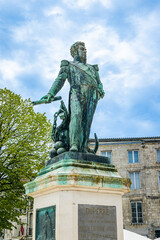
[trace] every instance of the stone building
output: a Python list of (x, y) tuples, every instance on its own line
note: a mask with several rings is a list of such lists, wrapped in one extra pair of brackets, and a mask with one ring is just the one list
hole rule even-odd
[[(145, 138), (124, 138), (102, 139), (99, 140), (99, 149), (97, 154), (100, 155), (108, 156), (112, 164), (116, 166), (120, 175), (125, 178), (130, 178), (132, 182), (130, 193), (123, 195), (123, 204), (124, 226), (125, 229), (129, 230), (154, 239), (154, 237), (160, 237), (160, 137), (147, 137)], [(94, 145), (94, 140), (91, 139), (90, 146)]]
[(32, 235), (33, 211), (33, 199), (32, 201), (29, 197), (28, 199), (28, 203), (27, 207), (26, 212), (23, 212), (23, 214), (20, 218), (20, 222), (23, 223), (19, 225), (16, 223), (14, 223), (15, 229), (14, 227), (11, 231), (6, 229), (5, 228), (4, 233), (2, 237), (0, 235), (0, 240), (32, 240)]
[[(110, 158), (110, 162), (116, 166), (120, 175), (125, 178), (130, 178), (132, 182), (130, 193), (125, 194), (123, 197), (123, 206), (124, 224), (124, 228), (142, 235), (147, 236), (152, 239), (160, 236), (160, 137), (147, 137), (145, 138), (124, 138), (102, 139), (99, 140), (99, 149), (97, 154), (107, 156)], [(22, 219), (26, 224), (24, 224), (24, 239), (29, 240), (33, 238), (31, 238), (32, 232), (32, 207), (30, 206), (27, 212), (26, 218)], [(17, 230), (13, 230), (12, 232), (6, 230), (4, 239), (6, 240), (13, 239), (17, 240), (22, 238), (20, 226), (18, 226)], [(90, 147), (94, 147), (94, 141), (92, 138), (90, 141)]]

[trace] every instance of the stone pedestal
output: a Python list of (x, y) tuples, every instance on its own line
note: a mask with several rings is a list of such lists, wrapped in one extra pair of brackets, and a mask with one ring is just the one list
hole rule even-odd
[(34, 213), (33, 240), (49, 240), (53, 239), (60, 240), (100, 240), (104, 239), (109, 240), (123, 240), (123, 228), (122, 205), (122, 195), (129, 191), (130, 181), (126, 179), (121, 178), (114, 166), (108, 163), (108, 158), (89, 154), (76, 153), (66, 152), (50, 160), (45, 168), (41, 170), (38, 177), (34, 181), (30, 182), (25, 185), (26, 190), (26, 194), (34, 198)]

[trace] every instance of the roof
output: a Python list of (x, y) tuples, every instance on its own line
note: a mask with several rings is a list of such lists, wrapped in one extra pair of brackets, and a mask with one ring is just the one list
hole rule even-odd
[[(100, 137), (99, 142), (118, 142), (131, 141), (129, 142), (133, 141), (132, 142), (136, 141), (144, 143), (142, 142), (160, 142), (160, 136), (156, 136), (154, 137), (137, 137), (121, 138), (101, 138)], [(96, 139), (90, 138), (89, 142), (94, 142), (95, 140)]]
[(124, 240), (149, 240), (151, 239), (144, 236), (138, 234), (124, 229), (123, 232), (124, 230)]

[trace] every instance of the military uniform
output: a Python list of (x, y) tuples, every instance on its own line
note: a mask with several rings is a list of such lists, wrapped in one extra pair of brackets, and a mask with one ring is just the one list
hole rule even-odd
[(88, 148), (88, 142), (90, 131), (91, 124), (98, 100), (102, 92), (103, 88), (99, 78), (98, 65), (93, 65), (85, 64), (77, 61), (71, 62), (62, 59), (60, 71), (50, 90), (48, 94), (55, 96), (60, 90), (64, 84), (67, 78), (70, 84), (69, 103), (70, 124), (69, 125), (69, 143), (70, 147), (73, 145), (77, 145), (78, 151), (85, 152)]

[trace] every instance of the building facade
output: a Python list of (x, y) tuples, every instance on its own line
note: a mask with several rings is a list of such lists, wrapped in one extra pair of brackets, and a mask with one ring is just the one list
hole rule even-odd
[[(131, 138), (99, 139), (99, 149), (97, 154), (109, 157), (112, 164), (116, 166), (120, 175), (125, 178), (130, 178), (132, 182), (130, 192), (123, 196), (123, 205), (124, 227), (126, 229), (148, 237), (152, 239), (160, 236), (160, 137), (153, 137), (149, 138)], [(91, 138), (90, 146), (94, 145), (94, 142)]]
[(14, 223), (15, 229), (14, 227), (11, 231), (6, 229), (5, 228), (3, 236), (0, 236), (0, 240), (32, 240), (32, 235), (33, 217), (33, 200), (30, 198), (28, 198), (28, 203), (27, 205), (26, 212), (23, 212), (21, 218), (20, 216), (20, 220), (21, 224)]
[[(147, 236), (152, 239), (160, 237), (160, 137), (153, 137), (149, 138), (125, 138), (103, 139), (99, 139), (99, 147), (97, 155), (101, 155), (109, 157), (112, 164), (115, 165), (120, 175), (125, 178), (130, 178), (132, 182), (131, 188), (130, 192), (123, 196), (123, 218), (124, 228), (142, 235)], [(23, 222), (24, 232), (22, 235), (21, 226), (17, 226), (17, 229), (12, 231), (5, 230), (5, 235), (3, 239), (7, 240), (12, 239), (18, 240), (19, 239), (24, 239), (28, 240), (32, 239), (32, 203), (30, 203), (26, 213), (22, 220)], [(95, 142), (92, 138), (90, 141), (90, 148), (94, 147)]]

